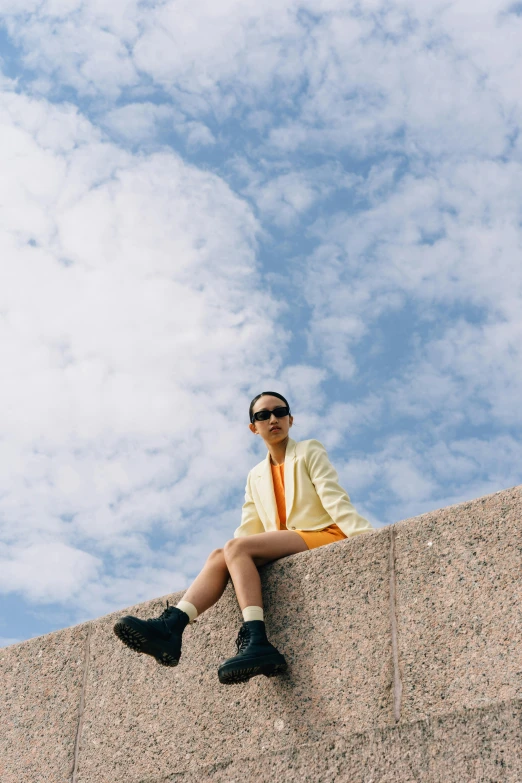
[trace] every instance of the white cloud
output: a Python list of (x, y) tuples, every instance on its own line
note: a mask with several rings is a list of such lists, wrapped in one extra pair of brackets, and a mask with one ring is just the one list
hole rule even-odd
[(180, 123), (176, 126), (180, 131), (186, 135), (187, 141), (189, 148), (194, 149), (215, 144), (216, 140), (210, 129), (204, 124), (200, 122), (193, 122), (188, 122)]
[[(340, 456), (335, 462), (359, 509), (378, 524), (516, 484), (520, 455), (516, 441), (504, 433), (520, 424), (521, 370), (521, 200), (520, 81), (522, 22), (506, 2), (375, 0), (349, 7), (337, 0), (142, 2), (135, 0), (0, 0), (0, 9), (29, 69), (17, 84), (3, 78), (0, 108), (1, 202), (0, 265), (0, 363), (9, 370), (0, 388), (3, 530), (4, 556), (11, 559), (11, 586), (21, 584), (38, 547), (58, 544), (67, 574), (61, 587), (42, 565), (34, 584), (34, 596), (79, 595), (79, 612), (99, 612), (184, 586), (210, 546), (220, 545), (238, 523), (227, 503), (263, 447), (245, 428), (249, 398), (267, 386), (287, 394), (296, 414), (295, 437), (317, 437)], [(166, 128), (192, 156), (212, 147), (213, 170), (241, 180), (240, 198), (218, 175), (189, 165), (164, 145)], [(276, 270), (258, 265), (258, 242), (261, 237), (278, 250)], [(82, 109), (15, 94), (17, 88), (53, 98), (76, 94)], [(81, 552), (92, 558), (73, 568)]]
[(244, 161), (235, 160), (235, 170), (249, 182), (243, 191), (256, 205), (262, 216), (278, 226), (291, 228), (314, 204), (340, 189), (351, 189), (357, 181), (357, 177), (345, 173), (340, 165), (326, 165), (308, 169), (304, 171), (289, 171), (273, 176), (269, 166), (267, 173), (250, 166)]
[(57, 541), (50, 542), (38, 541), (36, 545), (24, 546), (9, 547), (6, 558), (3, 552), (0, 556), (0, 590), (7, 592), (21, 592), (30, 600), (40, 602), (63, 601), (65, 596), (75, 596), (89, 581), (95, 581), (101, 566), (101, 561), (90, 554)]
[(337, 0), (327, 3), (321, 0), (254, 3), (233, 1), (164, 2), (155, 6), (128, 0), (107, 4), (92, 0), (76, 3), (18, 3), (2, 0), (0, 8), (6, 15), (11, 33), (25, 45), (27, 64), (43, 73), (58, 74), (61, 81), (89, 94), (115, 95), (124, 88), (137, 86), (143, 76), (174, 94), (178, 103), (194, 113), (213, 111), (223, 119), (241, 105), (259, 113), (267, 94), (295, 119), (283, 119), (271, 134), (273, 144), (289, 149), (306, 146), (352, 147), (360, 151), (407, 148), (412, 153), (449, 154), (502, 154), (520, 114), (516, 75), (519, 67), (521, 18), (507, 12), (509, 3), (489, 3), (480, 7), (468, 0), (445, 3), (382, 2), (349, 7)]
[[(343, 378), (352, 376), (358, 369), (352, 352), (380, 317), (409, 309), (412, 327), (420, 332), (431, 328), (433, 333), (420, 341), (409, 357), (408, 369), (385, 384), (395, 411), (422, 416), (444, 407), (448, 413), (455, 410), (479, 420), (481, 409), (502, 423), (521, 422), (518, 401), (522, 392), (521, 330), (522, 268), (519, 262), (522, 233), (520, 226), (522, 207), (518, 184), (521, 173), (519, 163), (476, 162), (453, 166), (443, 164), (419, 176), (408, 176), (390, 193), (386, 192), (373, 206), (354, 215), (339, 213), (338, 217), (317, 224), (316, 233), (322, 243), (311, 258), (303, 289), (314, 310), (310, 330), (311, 347), (328, 346), (324, 356), (332, 370)], [(447, 307), (461, 307), (460, 319), (453, 317), (446, 323), (444, 314)], [(462, 407), (462, 399), (470, 401), (466, 412)], [(475, 310), (465, 318), (469, 307)]]
[(346, 463), (337, 465), (340, 479), (342, 485), (349, 488), (349, 492), (360, 492), (370, 486), (376, 479), (379, 472), (379, 463), (377, 459), (373, 458), (359, 458), (355, 457), (348, 460)]
[(173, 108), (163, 105), (157, 105), (150, 102), (133, 103), (110, 110), (103, 118), (104, 125), (118, 136), (136, 142), (145, 141), (155, 137), (159, 124), (173, 118)]
[[(4, 96), (0, 125), (5, 172), (3, 201), (8, 205), (1, 230), (2, 255), (0, 295), (1, 357), (4, 375), (0, 391), (2, 482), (1, 502), (3, 552), (2, 589), (20, 591), (31, 600), (62, 601), (79, 594), (79, 608), (122, 598), (108, 575), (99, 581), (100, 557), (108, 553), (129, 568), (128, 583), (135, 577), (141, 591), (165, 590), (169, 578), (154, 550), (153, 536), (188, 526), (187, 508), (195, 525), (204, 508), (220, 509), (231, 490), (241, 491), (252, 442), (247, 436), (247, 405), (261, 377), (276, 374), (286, 337), (273, 323), (279, 308), (257, 277), (255, 251), (258, 226), (248, 207), (216, 176), (187, 165), (171, 152), (135, 157), (101, 141), (100, 134), (68, 106), (58, 107), (12, 94)], [(252, 350), (253, 344), (263, 344), (262, 355)]]
[[(499, 435), (489, 438), (447, 438), (444, 442), (433, 433), (418, 433), (411, 431), (400, 435), (394, 434), (387, 437), (381, 447), (367, 456), (356, 456), (338, 464), (340, 479), (358, 508), (376, 527), (476, 498), (520, 483), (520, 462), (522, 458), (522, 444), (512, 436)], [(362, 495), (366, 502), (358, 502)]]

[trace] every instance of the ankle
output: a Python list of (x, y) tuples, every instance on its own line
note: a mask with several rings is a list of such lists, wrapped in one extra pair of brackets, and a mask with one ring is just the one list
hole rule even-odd
[(262, 607), (256, 606), (249, 606), (242, 610), (243, 618), (245, 622), (256, 620), (264, 621), (264, 612)]
[(189, 617), (189, 623), (193, 622), (199, 614), (197, 608), (193, 604), (189, 602), (181, 599), (175, 607), (186, 613)]

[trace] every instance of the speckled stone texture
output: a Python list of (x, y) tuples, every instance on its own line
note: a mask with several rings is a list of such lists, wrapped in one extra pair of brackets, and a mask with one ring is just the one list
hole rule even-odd
[[(121, 612), (94, 622), (78, 783), (98, 783), (123, 780), (133, 783), (179, 769), (188, 770), (240, 755), (281, 750), (295, 744), (319, 739), (335, 730), (353, 732), (391, 723), (390, 695), (392, 671), (389, 626), (388, 531), (380, 531), (280, 560), (261, 569), (268, 637), (287, 658), (290, 672), (278, 678), (257, 677), (242, 685), (220, 685), (216, 671), (221, 662), (236, 653), (235, 640), (243, 618), (230, 582), (221, 600), (185, 630), (181, 661), (175, 669), (164, 669), (148, 656), (135, 655), (113, 636), (112, 625)], [(156, 616), (165, 604), (159, 600), (130, 610), (143, 617)], [(174, 604), (183, 594), (179, 593), (169, 598)]]
[(323, 741), (299, 745), (280, 751), (230, 759), (192, 772), (179, 772), (157, 778), (145, 777), (140, 783), (242, 783), (273, 783), (278, 780), (287, 783), (520, 783), (522, 779), (522, 756), (519, 747), (522, 718), (522, 701), (517, 701), (480, 710), (471, 710), (366, 733), (343, 736), (339, 734), (325, 737)]
[(400, 663), (404, 688), (401, 719), (409, 721), (450, 712), (456, 709), (481, 707), (522, 696), (522, 488), (518, 487), (395, 524), (397, 606)]
[[(329, 783), (522, 783), (521, 679), (522, 675), (520, 606), (522, 487), (423, 515), (362, 536), (283, 559), (260, 569), (268, 637), (288, 659), (289, 673), (272, 679), (257, 677), (242, 685), (220, 685), (216, 672), (221, 662), (235, 653), (235, 640), (243, 618), (230, 582), (221, 600), (186, 629), (180, 666), (171, 670), (127, 649), (112, 633), (115, 619), (128, 611), (145, 618), (160, 614), (166, 599), (158, 599), (92, 622), (0, 651), (3, 689), (0, 741), (0, 781), (6, 783), (149, 783), (216, 781), (227, 783), (287, 781)], [(184, 596), (181, 592), (167, 597), (172, 604)]]
[(0, 783), (66, 783), (72, 776), (85, 658), (88, 627), (84, 625), (57, 632), (0, 650), (0, 671), (2, 690), (0, 704)]

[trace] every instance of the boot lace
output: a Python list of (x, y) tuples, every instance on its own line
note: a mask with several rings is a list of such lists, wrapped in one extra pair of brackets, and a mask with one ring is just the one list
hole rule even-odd
[(238, 654), (244, 650), (248, 645), (250, 634), (247, 626), (244, 625), (240, 628), (236, 642), (237, 650)]
[(165, 620), (167, 619), (173, 614), (176, 607), (172, 606), (169, 606), (169, 603), (167, 599), (167, 603), (166, 607), (161, 614), (160, 614), (158, 618), (154, 618), (152, 621), (154, 622), (158, 620)]

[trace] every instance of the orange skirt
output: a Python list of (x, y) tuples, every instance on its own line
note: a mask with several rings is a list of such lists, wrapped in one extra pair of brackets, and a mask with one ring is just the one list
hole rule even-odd
[(348, 538), (336, 524), (333, 524), (324, 529), (316, 531), (308, 531), (294, 530), (303, 538), (309, 550), (320, 546), (327, 545), (340, 540)]

